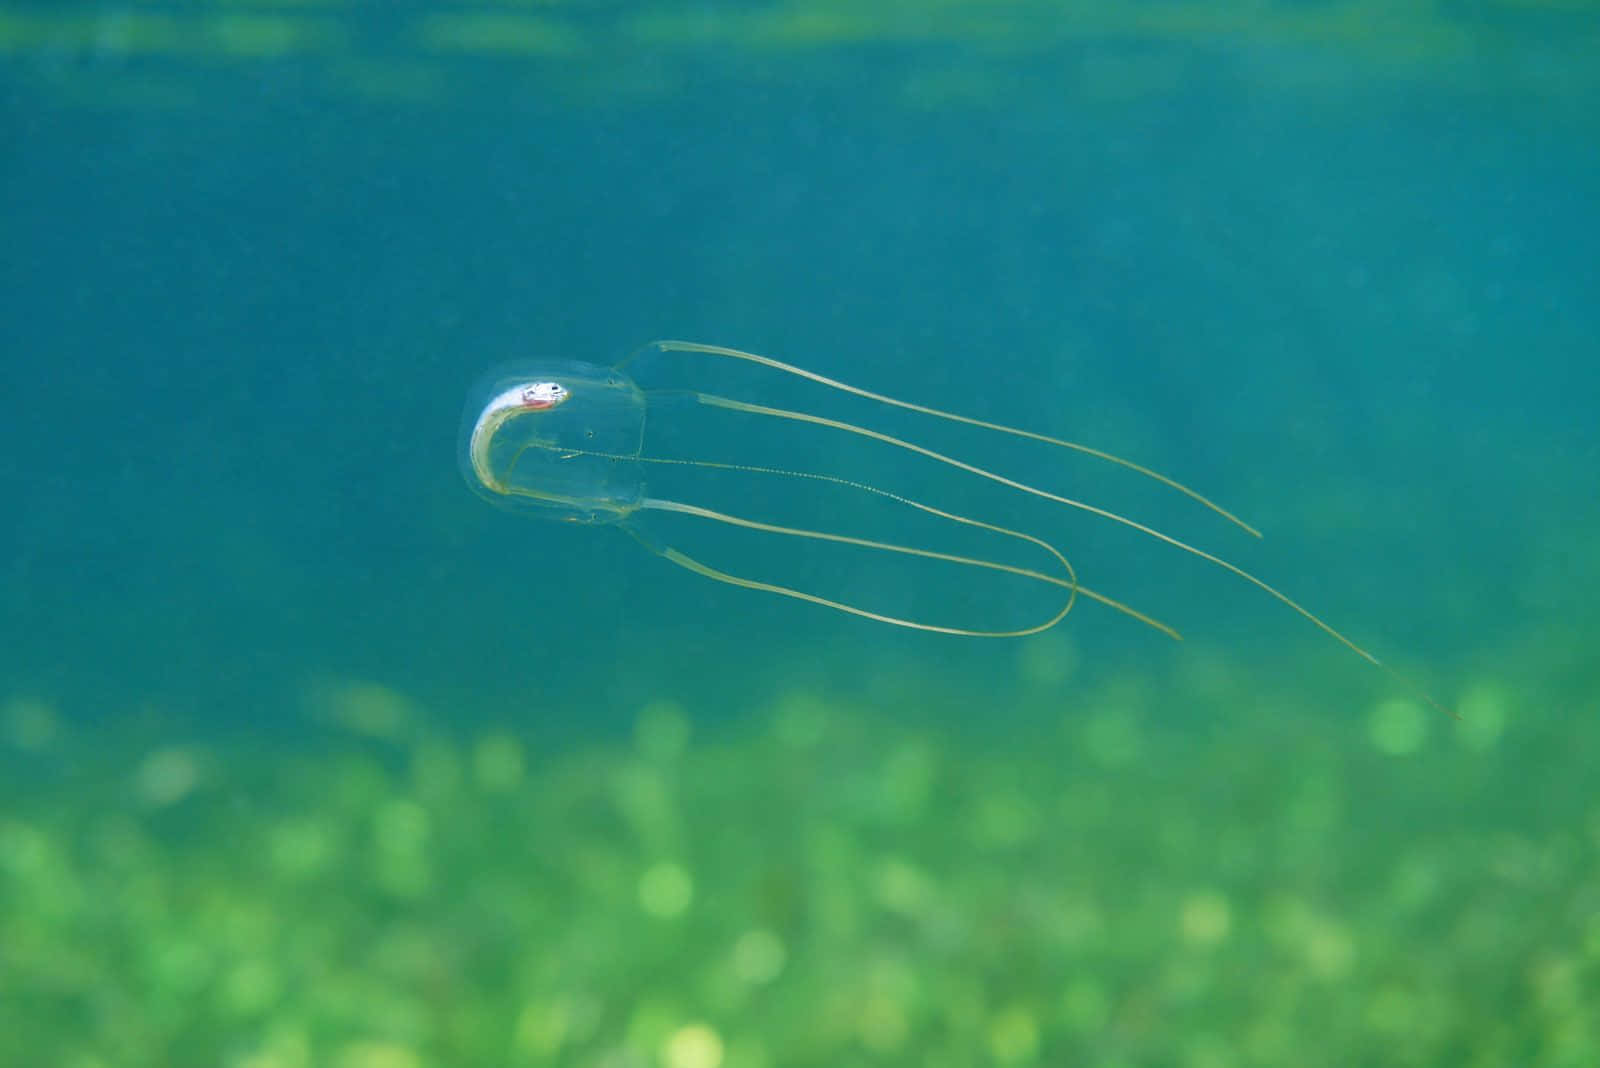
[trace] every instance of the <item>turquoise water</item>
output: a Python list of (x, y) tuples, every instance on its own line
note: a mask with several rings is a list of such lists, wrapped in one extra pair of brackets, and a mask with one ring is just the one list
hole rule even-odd
[[(0, 711), (0, 1060), (19, 1063), (405, 1066), (473, 1064), (1590, 1064), (1599, 1045), (1595, 763), (1600, 515), (1594, 492), (1600, 95), (1588, 5), (1046, 5), (418, 5), (379, 13), (336, 4), (3, 8), (5, 307)], [(1081, 583), (1182, 631), (1182, 642), (1082, 598), (1058, 628), (1018, 641), (916, 633), (709, 580), (654, 556), (616, 526), (559, 524), (489, 506), (462, 483), (457, 438), (472, 386), (495, 364), (548, 360), (610, 365), (663, 336), (738, 347), (902, 399), (1090, 444), (1177, 478), (1261, 529), (1259, 540), (1177, 493), (1118, 467), (711, 361), (643, 356), (628, 369), (647, 388), (707, 390), (866, 425), (1137, 520), (1260, 576), (1393, 667), (1379, 671), (1254, 586), (1132, 528), (1003, 488), (856, 435), (653, 398), (647, 440), (661, 455), (832, 474), (1043, 538), (1067, 556)], [(946, 626), (1006, 630), (1055, 613), (1058, 586), (656, 514), (641, 532), (722, 570)], [(823, 481), (646, 464), (647, 492), (780, 523), (1048, 568), (1050, 557)]]

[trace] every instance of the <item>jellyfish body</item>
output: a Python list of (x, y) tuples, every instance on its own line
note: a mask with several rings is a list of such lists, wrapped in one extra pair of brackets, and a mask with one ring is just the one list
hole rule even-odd
[[(844, 474), (742, 462), (734, 441), (723, 458), (660, 455), (651, 448), (650, 420), (697, 405), (868, 440), (1002, 487), (1110, 521), (1199, 558), (1255, 586), (1373, 665), (1395, 674), (1375, 656), (1273, 586), (1224, 559), (1120, 513), (1042, 487), (880, 429), (807, 410), (779, 407), (698, 390), (644, 391), (628, 375), (629, 360), (613, 368), (552, 360), (505, 369), (486, 381), (470, 399), (464, 419), (460, 456), (467, 483), (486, 498), (556, 520), (620, 527), (656, 555), (717, 582), (804, 601), (880, 622), (930, 632), (985, 637), (1013, 637), (1036, 633), (1058, 624), (1084, 596), (1178, 639), (1175, 629), (1109, 596), (1083, 586), (1065, 554), (1051, 542), (993, 520), (961, 514)], [(754, 575), (740, 575), (703, 562), (655, 538), (639, 520), (651, 513), (670, 513), (785, 539), (826, 543), (871, 552), (924, 559), (1042, 584), (1060, 592), (1057, 607), (1042, 620), (995, 628), (950, 624), (891, 614)], [(823, 484), (872, 497), (938, 521), (1004, 538), (1041, 554), (1038, 568), (992, 558), (870, 538), (822, 526), (783, 524), (686, 500), (652, 496), (646, 486), (652, 465), (752, 474), (799, 483)], [(659, 341), (642, 352), (712, 357), (796, 378), (888, 408), (1089, 455), (1158, 482), (1186, 496), (1255, 537), (1260, 533), (1230, 512), (1183, 484), (1122, 457), (1082, 444), (872, 392), (769, 357), (693, 342)]]

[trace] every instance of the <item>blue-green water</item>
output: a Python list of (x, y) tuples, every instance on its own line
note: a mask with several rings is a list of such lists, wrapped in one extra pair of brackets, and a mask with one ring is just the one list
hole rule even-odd
[[(473, 1064), (1591, 1064), (1600, 1054), (1600, 810), (1586, 785), (1600, 744), (1600, 511), (1596, 497), (1600, 227), (1600, 15), (1591, 4), (1015, 4), (757, 4), (16, 6), (0, 9), (4, 456), (0, 471), (0, 1059), (8, 1063), (406, 1066)], [(1182, 630), (1182, 644), (1089, 602), (1043, 636), (1004, 642), (916, 633), (709, 581), (652, 555), (617, 528), (552, 524), (490, 507), (461, 482), (458, 429), (472, 384), (494, 364), (545, 359), (611, 364), (660, 336), (739, 346), (878, 392), (1095, 445), (1182, 480), (1263, 530), (1261, 541), (1132, 472), (696, 360), (641, 363), (638, 376), (859, 421), (1135, 519), (1260, 575), (1394, 667), (1380, 672), (1255, 587), (1136, 531), (825, 430), (653, 406), (651, 438), (678, 455), (836, 474), (1050, 540), (1085, 584)], [(1011, 627), (1052, 614), (1058, 589), (657, 516), (649, 533), (722, 569), (957, 627)], [(1009, 554), (817, 483), (652, 468), (649, 491), (828, 531)]]

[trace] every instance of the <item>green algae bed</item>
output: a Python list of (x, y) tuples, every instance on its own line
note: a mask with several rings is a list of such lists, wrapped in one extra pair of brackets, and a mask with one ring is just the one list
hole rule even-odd
[[(0, 701), (7, 772), (0, 810), (0, 1063), (78, 1068), (118, 1065), (377, 1068), (543, 1064), (685, 1068), (798, 1065), (1589, 1065), (1600, 1061), (1600, 796), (1591, 788), (1600, 735), (1591, 697), (1585, 715), (1540, 716), (1524, 688), (1481, 679), (1462, 690), (1458, 725), (1409, 700), (1379, 696), (1343, 715), (1214, 683), (1182, 691), (1122, 682), (1039, 700), (1012, 726), (945, 727), (848, 697), (790, 691), (714, 730), (673, 699), (640, 707), (631, 734), (543, 745), (525, 710), (473, 728), (450, 728), (376, 683), (324, 687), (320, 726), (293, 741), (147, 739), (74, 725), (40, 699)], [(1162, 718), (1201, 690), (1220, 710), (1203, 729), (1177, 730)]]

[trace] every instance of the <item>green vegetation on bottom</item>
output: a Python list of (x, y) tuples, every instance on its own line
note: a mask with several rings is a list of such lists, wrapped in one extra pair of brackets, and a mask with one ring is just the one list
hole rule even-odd
[[(0, 717), (7, 746), (34, 768), (30, 787), (9, 771), (0, 816), (0, 1062), (17, 1065), (397, 1068), (542, 1064), (684, 1068), (885, 1065), (1591, 1065), (1600, 1057), (1600, 805), (1591, 781), (1600, 728), (1592, 715), (1558, 739), (1531, 737), (1517, 702), (1487, 682), (1466, 693), (1460, 726), (1407, 701), (1383, 700), (1360, 721), (1278, 710), (1218, 714), (1202, 732), (1162, 724), (1184, 694), (1131, 685), (1057, 696), (1034, 728), (986, 726), (944, 730), (847, 700), (792, 693), (719, 732), (696, 731), (692, 712), (666, 699), (641, 710), (632, 737), (549, 753), (518, 728), (430, 728), (405, 699), (374, 685), (335, 686), (321, 701), (343, 727), (265, 749), (249, 739), (117, 747), (37, 701), (13, 699)], [(1558, 759), (1533, 773), (1522, 763), (1543, 746)]]

